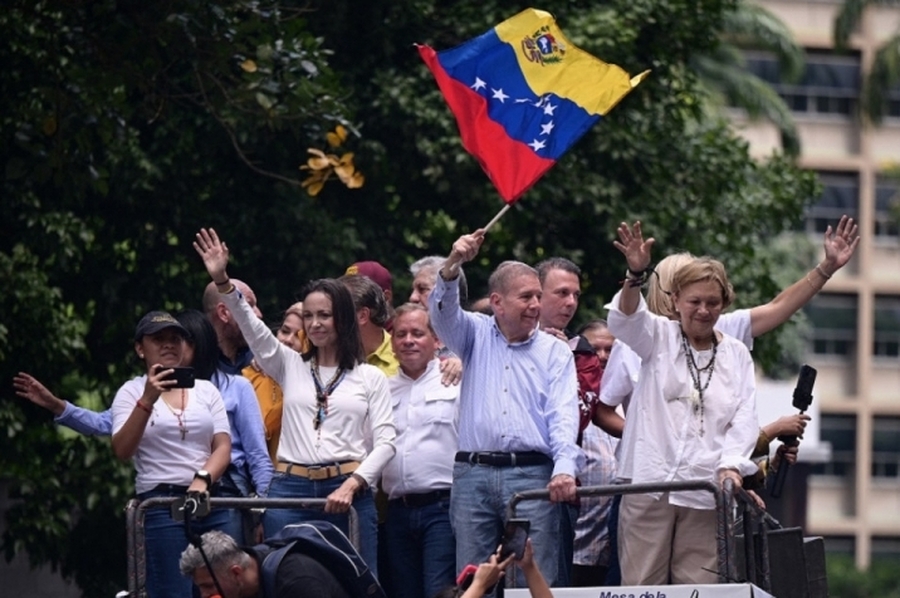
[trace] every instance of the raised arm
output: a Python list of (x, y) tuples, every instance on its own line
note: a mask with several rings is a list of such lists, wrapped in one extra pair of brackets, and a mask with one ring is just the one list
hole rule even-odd
[(454, 280), (459, 274), (460, 265), (470, 261), (476, 257), (480, 248), (484, 241), (485, 229), (478, 229), (472, 233), (463, 235), (454, 242), (450, 254), (439, 272), (440, 276), (445, 280)]
[(164, 380), (174, 371), (159, 365), (153, 365), (148, 373), (141, 396), (136, 399), (128, 394), (124, 389), (120, 389), (114, 402), (114, 408), (117, 400), (126, 401), (123, 411), (129, 414), (124, 424), (112, 434), (112, 448), (117, 458), (124, 461), (130, 460), (135, 455), (156, 402), (162, 394), (176, 383), (174, 379)]
[(814, 268), (790, 286), (785, 289), (769, 302), (750, 309), (752, 337), (757, 337), (770, 331), (784, 323), (815, 296), (824, 286), (829, 278), (850, 260), (859, 242), (858, 226), (853, 219), (843, 215), (834, 232), (829, 225), (824, 236), (824, 259)]
[(626, 315), (632, 315), (637, 309), (640, 299), (640, 288), (646, 277), (646, 272), (649, 267), (651, 258), (651, 249), (656, 239), (650, 238), (645, 241), (642, 235), (641, 224), (638, 220), (631, 228), (623, 221), (617, 229), (619, 240), (612, 243), (625, 256), (627, 263), (628, 271), (622, 291), (619, 306), (619, 310)]

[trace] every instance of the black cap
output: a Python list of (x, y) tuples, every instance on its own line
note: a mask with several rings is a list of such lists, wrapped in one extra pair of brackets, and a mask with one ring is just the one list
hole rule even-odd
[(141, 318), (137, 326), (135, 332), (135, 342), (140, 342), (144, 336), (154, 334), (166, 328), (175, 328), (184, 338), (190, 338), (190, 335), (181, 323), (170, 314), (164, 311), (151, 311)]

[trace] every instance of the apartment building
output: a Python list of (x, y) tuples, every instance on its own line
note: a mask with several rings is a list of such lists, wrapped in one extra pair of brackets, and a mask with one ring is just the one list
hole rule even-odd
[[(819, 243), (825, 228), (845, 213), (859, 220), (862, 240), (853, 260), (827, 284), (806, 310), (814, 329), (807, 362), (819, 370), (815, 396), (820, 408), (820, 439), (831, 444), (831, 460), (813, 465), (806, 497), (806, 533), (826, 536), (826, 550), (851, 554), (860, 569), (879, 558), (900, 559), (900, 232), (898, 228), (900, 184), (884, 175), (889, 166), (900, 166), (900, 87), (892, 94), (889, 112), (882, 126), (874, 128), (860, 120), (858, 109), (863, 74), (869, 69), (877, 48), (900, 28), (900, 4), (868, 7), (846, 53), (834, 51), (833, 28), (841, 3), (831, 0), (756, 0), (788, 24), (808, 56), (802, 81), (788, 85), (779, 80), (775, 60), (764, 53), (748, 54), (748, 68), (773, 84), (793, 111), (802, 139), (801, 165), (819, 172), (825, 190), (805, 215), (806, 232)], [(755, 155), (766, 156), (781, 143), (773, 126), (749, 123), (737, 116), (734, 124), (749, 141)]]

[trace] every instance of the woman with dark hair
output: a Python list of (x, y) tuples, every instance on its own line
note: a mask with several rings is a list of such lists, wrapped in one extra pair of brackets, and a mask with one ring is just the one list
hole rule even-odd
[[(195, 378), (211, 381), (221, 393), (226, 409), (231, 430), (231, 462), (220, 481), (222, 494), (232, 496), (247, 496), (254, 494), (264, 496), (274, 473), (273, 465), (268, 455), (262, 418), (254, 390), (250, 382), (242, 376), (234, 376), (219, 370), (218, 345), (215, 330), (205, 315), (198, 310), (188, 309), (177, 314), (176, 318), (190, 334), (191, 339), (186, 344), (184, 362), (194, 366)], [(233, 509), (231, 526), (225, 531), (240, 541), (250, 541), (243, 532), (243, 518), (240, 511)]]
[(365, 363), (353, 300), (344, 285), (332, 279), (315, 280), (301, 293), (303, 328), (310, 345), (307, 350), (299, 354), (278, 341), (271, 331), (253, 312), (227, 275), (228, 249), (212, 229), (200, 229), (194, 245), (260, 366), (280, 384), (283, 390), (283, 424), (277, 455), (276, 474), (269, 488), (268, 498), (291, 497), (326, 498), (325, 516), (316, 511), (297, 509), (268, 509), (265, 518), (266, 535), (271, 536), (287, 524), (314, 518), (329, 520), (348, 532), (347, 514), (352, 504), (358, 517), (361, 556), (376, 574), (377, 521), (371, 488), (394, 453), (394, 429), (387, 379), (378, 369)]
[[(128, 381), (118, 391), (112, 405), (112, 449), (120, 460), (133, 460), (136, 471), (136, 493), (141, 501), (156, 497), (174, 497), (213, 491), (213, 485), (223, 474), (229, 462), (231, 446), (229, 425), (223, 400), (218, 390), (208, 381), (196, 380), (192, 387), (177, 382), (172, 368), (182, 364), (189, 334), (183, 325), (166, 312), (154, 311), (144, 316), (137, 325), (134, 340), (134, 351), (144, 363), (146, 374)], [(179, 555), (188, 544), (183, 523), (173, 520), (168, 507), (148, 509), (145, 516), (147, 591), (151, 598), (187, 597), (191, 595), (191, 582), (179, 574)], [(198, 533), (226, 527), (229, 513), (223, 511), (214, 511), (194, 523)]]

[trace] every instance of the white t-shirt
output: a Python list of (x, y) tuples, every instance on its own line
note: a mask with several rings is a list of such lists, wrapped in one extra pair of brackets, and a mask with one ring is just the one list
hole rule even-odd
[[(185, 432), (182, 439), (181, 427), (175, 413), (161, 397), (156, 401), (133, 460), (136, 471), (136, 492), (141, 493), (151, 490), (159, 484), (190, 485), (196, 471), (204, 467), (212, 451), (213, 436), (218, 433), (230, 433), (227, 413), (221, 395), (214, 385), (204, 380), (196, 380), (194, 389), (173, 389), (170, 393), (184, 393), (185, 409), (181, 419)], [(136, 402), (143, 394), (148, 376), (144, 375), (128, 381), (117, 391), (112, 407), (113, 435), (119, 431), (134, 411)]]
[[(618, 309), (620, 293), (614, 297), (609, 317), (610, 332), (633, 350), (642, 360), (640, 375), (633, 393), (620, 451), (619, 475), (636, 483), (668, 482), (701, 479), (715, 481), (717, 470), (733, 467), (743, 476), (753, 474), (758, 467), (749, 459), (758, 438), (758, 423), (755, 405), (755, 379), (752, 359), (746, 345), (725, 334), (716, 349), (716, 359), (708, 386), (699, 400), (689, 373), (679, 323), (648, 312), (643, 297), (636, 312), (628, 317)], [(714, 496), (706, 491), (671, 493), (668, 500), (673, 505), (704, 509), (715, 509)], [(691, 348), (699, 364), (709, 363), (713, 350), (698, 352)]]

